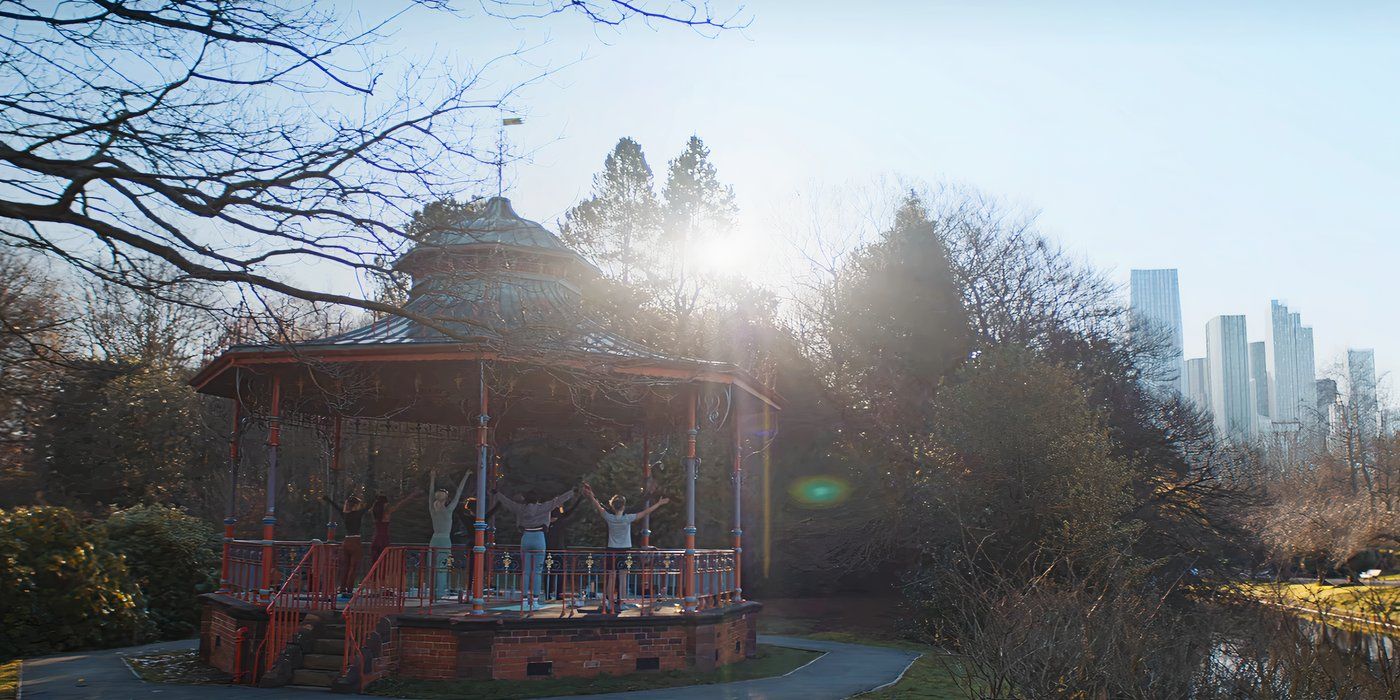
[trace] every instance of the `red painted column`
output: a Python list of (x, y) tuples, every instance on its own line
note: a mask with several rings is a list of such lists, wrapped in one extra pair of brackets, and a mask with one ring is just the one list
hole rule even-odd
[(696, 404), (698, 400), (698, 392), (692, 391), (687, 404), (687, 422), (686, 453), (685, 463), (687, 524), (684, 530), (685, 538), (684, 567), (683, 572), (684, 599), (683, 608), (686, 613), (694, 613), (698, 608), (698, 602), (696, 580), (696, 506), (695, 499), (696, 483), (698, 424), (696, 416)]
[(476, 518), (474, 523), (473, 542), (472, 613), (476, 615), (484, 614), (484, 577), (487, 570), (486, 561), (487, 550), (485, 544), (486, 529), (488, 464), (489, 455), (488, 430), (489, 421), (488, 408), (489, 399), (484, 374), (484, 364), (479, 362), (479, 411), (477, 433), (477, 445), (478, 457)]
[[(650, 489), (651, 479), (651, 467), (649, 455), (649, 436), (644, 434), (642, 444), (642, 465), (644, 508), (651, 508), (651, 493)], [(650, 512), (643, 519), (643, 526), (641, 534), (643, 548), (650, 547), (650, 541), (652, 532), (650, 528)]]
[(268, 464), (265, 513), (263, 520), (263, 589), (269, 598), (274, 592), (274, 586), (279, 583), (277, 579), (274, 544), (276, 531), (276, 514), (277, 472), (280, 443), (280, 377), (273, 375), (270, 409), (268, 419)]
[[(340, 482), (340, 471), (341, 467), (340, 460), (342, 428), (342, 416), (334, 416), (330, 464), (331, 479), (336, 483)], [(326, 528), (326, 543), (334, 542), (337, 532), (337, 523), (334, 517), (334, 510), (329, 508), (330, 512)], [(331, 485), (327, 484), (328, 490)]]
[(731, 531), (734, 554), (734, 594), (736, 601), (742, 601), (742, 559), (743, 555), (742, 504), (742, 443), (743, 439), (741, 414), (738, 409), (739, 398), (736, 390), (734, 408), (732, 412), (733, 430), (733, 469), (732, 474), (734, 505), (733, 524)]
[(231, 544), (234, 538), (237, 515), (237, 503), (240, 437), (241, 433), (240, 425), (242, 409), (241, 403), (236, 397), (233, 402), (232, 421), (229, 444), (229, 493), (224, 529), (221, 574), (221, 590), (230, 590), (230, 556)]

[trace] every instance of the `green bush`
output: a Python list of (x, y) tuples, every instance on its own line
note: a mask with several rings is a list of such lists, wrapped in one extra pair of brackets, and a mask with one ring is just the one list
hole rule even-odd
[(116, 511), (106, 522), (106, 532), (112, 551), (121, 555), (144, 596), (149, 617), (160, 637), (169, 639), (187, 637), (197, 629), (199, 621), (198, 594), (215, 590), (218, 582), (219, 552), (219, 536), (212, 526), (177, 509), (158, 505), (147, 505)]
[(0, 511), (0, 630), (0, 659), (69, 650), (130, 644), (142, 641), (148, 629), (139, 590), (121, 557), (109, 550), (102, 527), (87, 527), (71, 510), (54, 507), (25, 507)]

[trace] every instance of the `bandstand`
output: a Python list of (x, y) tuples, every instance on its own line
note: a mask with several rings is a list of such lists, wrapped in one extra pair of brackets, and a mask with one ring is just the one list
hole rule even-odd
[[(265, 491), (262, 539), (236, 539), (233, 496), (225, 524), (220, 591), (203, 596), (201, 658), (243, 682), (267, 685), (310, 684), (355, 691), (386, 675), (423, 679), (514, 679), (714, 668), (754, 654), (757, 604), (743, 597), (741, 485), (745, 445), (763, 445), (781, 401), (771, 386), (731, 364), (662, 354), (605, 327), (584, 310), (581, 288), (596, 270), (542, 226), (517, 216), (507, 199), (496, 197), (476, 212), (439, 223), (394, 265), (413, 281), (403, 314), (322, 339), (272, 344), (233, 344), (191, 380), (196, 390), (234, 402), (229, 461), (230, 492), (238, 493), (240, 463), (265, 456), (241, 454), (239, 434), (252, 418), (266, 424), (266, 482), (241, 486)], [(337, 595), (343, 561), (333, 527), (324, 542), (278, 539), (278, 464), (285, 422), (317, 421), (331, 428), (338, 451), (342, 422), (363, 418), (442, 426), (472, 443), (475, 453), (475, 511), (471, 542), (438, 549), (421, 542), (392, 544), (361, 571), (350, 595)], [(552, 545), (538, 564), (539, 585), (515, 543), (496, 542), (488, 521), (497, 450), (515, 440), (565, 431), (593, 431), (617, 444), (673, 437), (682, 450), (685, 522), (682, 549), (653, 548), (649, 519), (641, 523), (639, 547), (622, 552)], [(696, 545), (697, 439), (702, 430), (726, 431), (733, 491), (700, 497), (732, 500), (731, 548), (699, 549)], [(605, 569), (621, 570), (623, 609), (605, 612), (599, 605)], [(652, 462), (643, 446), (638, 482), (649, 485)], [(438, 473), (460, 472), (469, 465), (444, 465)], [(580, 477), (594, 467), (580, 464)]]

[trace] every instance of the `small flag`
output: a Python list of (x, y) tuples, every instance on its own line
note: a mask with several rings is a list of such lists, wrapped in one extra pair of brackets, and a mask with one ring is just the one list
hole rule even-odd
[(523, 118), (519, 117), (509, 117), (502, 119), (502, 125), (505, 126), (519, 125), (523, 124)]

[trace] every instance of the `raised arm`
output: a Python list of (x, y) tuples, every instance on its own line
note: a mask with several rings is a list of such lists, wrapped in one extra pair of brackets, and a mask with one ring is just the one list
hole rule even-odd
[(584, 495), (589, 499), (597, 513), (601, 516), (606, 516), (606, 511), (596, 497), (591, 487), (585, 484), (583, 491)]
[(575, 493), (575, 489), (569, 489), (569, 490), (557, 496), (548, 503), (549, 509), (552, 510), (566, 503), (574, 497)]
[(637, 513), (636, 517), (639, 519), (648, 515), (663, 505), (669, 502), (669, 498), (664, 497)]
[(323, 495), (322, 499), (329, 505), (339, 514), (343, 517), (346, 514), (341, 504), (338, 504), (327, 496)]
[(495, 504), (505, 508), (513, 513), (519, 513), (520, 504), (515, 501), (502, 492), (498, 491), (493, 493)]
[(450, 507), (455, 509), (459, 503), (463, 492), (472, 473), (469, 468), (464, 474), (450, 503)]
[(436, 469), (430, 471), (430, 485), (427, 493), (428, 497), (428, 505), (431, 511), (434, 504), (434, 500), (436, 491)]
[(421, 494), (419, 491), (415, 490), (391, 505), (386, 510), (386, 514), (392, 514), (412, 500)]

